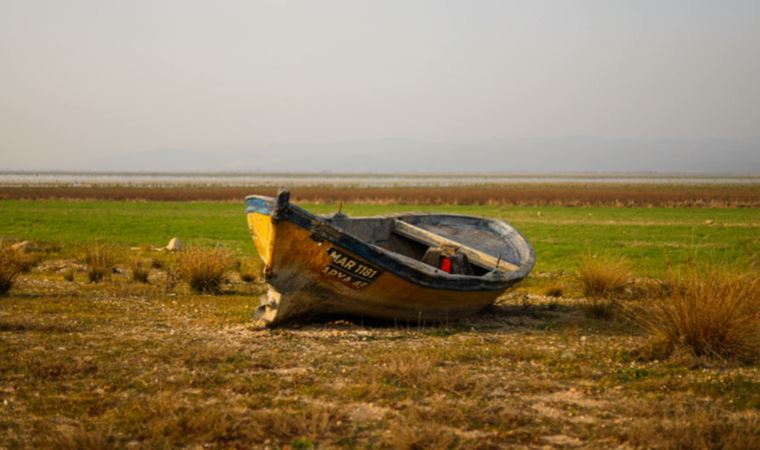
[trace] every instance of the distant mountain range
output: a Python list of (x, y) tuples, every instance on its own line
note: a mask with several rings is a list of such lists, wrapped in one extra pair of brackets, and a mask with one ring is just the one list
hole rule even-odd
[(741, 141), (713, 139), (691, 140), (666, 139), (650, 140), (589, 138), (585, 136), (547, 139), (510, 139), (476, 142), (448, 143), (434, 143), (403, 139), (390, 139), (325, 143), (282, 144), (253, 146), (249, 149), (204, 149), (200, 150), (162, 149), (151, 151), (137, 151), (117, 156), (63, 164), (51, 169), (70, 170), (182, 172), (267, 172), (400, 173), (440, 172), (457, 173), (546, 173), (623, 172), (746, 174), (760, 174), (760, 139)]

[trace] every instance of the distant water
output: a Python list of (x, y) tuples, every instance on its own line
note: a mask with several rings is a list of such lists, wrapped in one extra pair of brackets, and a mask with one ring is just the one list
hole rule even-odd
[(183, 185), (206, 186), (310, 186), (327, 185), (367, 187), (420, 186), (448, 186), (511, 183), (601, 183), (701, 185), (706, 184), (760, 184), (760, 176), (697, 176), (663, 175), (486, 175), (465, 174), (461, 175), (379, 175), (281, 174), (145, 174), (77, 173), (0, 173), (0, 186), (54, 186), (58, 185), (77, 186), (100, 186), (109, 185), (150, 187), (155, 186), (179, 186)]

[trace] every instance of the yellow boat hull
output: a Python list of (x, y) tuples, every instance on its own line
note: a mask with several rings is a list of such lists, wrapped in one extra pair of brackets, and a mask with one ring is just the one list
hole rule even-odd
[(257, 311), (257, 317), (265, 325), (275, 325), (294, 319), (326, 314), (341, 314), (388, 319), (423, 321), (440, 321), (475, 314), (493, 303), (506, 289), (480, 289), (454, 290), (425, 285), (424, 279), (415, 281), (396, 273), (392, 266), (383, 267), (376, 259), (367, 257), (365, 248), (354, 245), (353, 240), (342, 246), (344, 237), (335, 238), (337, 232), (316, 219), (312, 221), (283, 213), (278, 214), (276, 201), (256, 196), (247, 211), (247, 222), (256, 248), (264, 264), (264, 272), (270, 288)]

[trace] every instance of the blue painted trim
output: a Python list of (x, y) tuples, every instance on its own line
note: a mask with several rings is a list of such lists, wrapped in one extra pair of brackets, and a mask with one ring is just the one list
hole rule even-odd
[(269, 215), (273, 214), (274, 206), (274, 202), (270, 199), (266, 197), (254, 196), (246, 197), (246, 213), (259, 213)]

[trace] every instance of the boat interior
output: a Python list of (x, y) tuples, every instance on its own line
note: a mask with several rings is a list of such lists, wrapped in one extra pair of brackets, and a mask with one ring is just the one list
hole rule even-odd
[(438, 215), (415, 215), (388, 217), (350, 218), (341, 214), (337, 214), (327, 218), (331, 223), (347, 233), (382, 248), (420, 261), (452, 274), (475, 276), (482, 276), (494, 270), (505, 271), (517, 270), (522, 257), (510, 240), (513, 236), (506, 236), (502, 230), (494, 229), (490, 221), (470, 217)]

